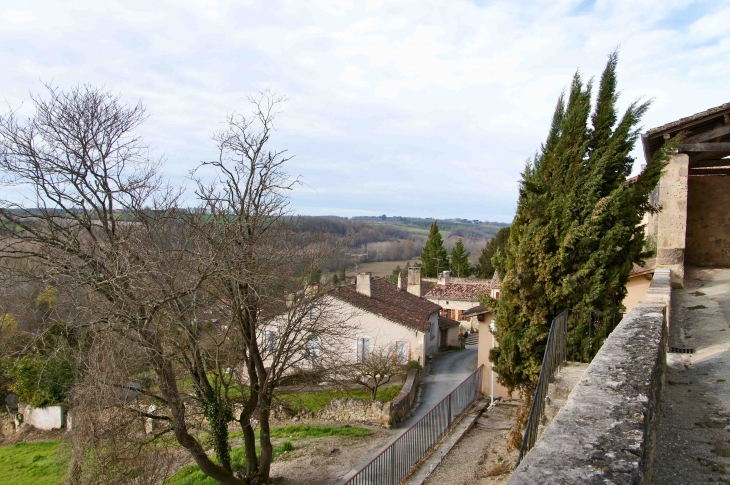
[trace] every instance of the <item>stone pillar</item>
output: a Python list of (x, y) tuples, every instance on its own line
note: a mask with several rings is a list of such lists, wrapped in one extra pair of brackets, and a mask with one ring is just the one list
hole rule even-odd
[(671, 158), (660, 180), (659, 201), (661, 210), (658, 216), (657, 247), (657, 266), (669, 268), (671, 272), (671, 282), (674, 287), (683, 287), (685, 244), (686, 240), (688, 185), (689, 155), (681, 153), (674, 153)]

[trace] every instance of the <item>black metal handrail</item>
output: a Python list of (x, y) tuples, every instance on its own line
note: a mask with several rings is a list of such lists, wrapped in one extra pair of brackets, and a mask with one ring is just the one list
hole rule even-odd
[(484, 366), (480, 366), (455, 389), (406, 431), (369, 463), (346, 481), (344, 485), (397, 485), (402, 479), (406, 477), (436, 443), (443, 437), (454, 422), (454, 418), (462, 414), (480, 394), (482, 377)]
[(605, 340), (620, 322), (624, 313), (584, 310), (576, 310), (566, 309), (552, 321), (543, 358), (542, 366), (517, 462), (517, 466), (534, 445), (537, 438), (538, 429), (544, 415), (545, 399), (547, 395), (549, 383), (567, 360), (575, 362), (590, 363), (595, 356)]
[(527, 425), (517, 461), (517, 467), (528, 451), (533, 447), (537, 437), (538, 427), (544, 414), (545, 398), (547, 394), (549, 382), (565, 361), (567, 356), (567, 327), (569, 310), (565, 310), (552, 321), (545, 350), (540, 374), (535, 392)]

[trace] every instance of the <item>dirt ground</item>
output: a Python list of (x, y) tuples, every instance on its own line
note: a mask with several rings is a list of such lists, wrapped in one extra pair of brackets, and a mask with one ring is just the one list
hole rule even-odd
[(481, 416), (474, 427), (458, 442), (424, 483), (427, 485), (503, 485), (509, 480), (517, 460), (518, 450), (507, 451), (510, 430), (513, 425), (521, 401), (508, 400), (499, 402)]
[(686, 268), (685, 289), (674, 291), (669, 336), (669, 347), (692, 348), (695, 352), (690, 354), (668, 353), (666, 383), (662, 398), (653, 483), (662, 485), (689, 484), (730, 483), (730, 269), (708, 269)]
[[(365, 426), (373, 432), (370, 436), (363, 438), (353, 438), (339, 437), (308, 439), (292, 441), (295, 448), (286, 458), (278, 460), (272, 464), (271, 472), (272, 482), (278, 485), (333, 485), (339, 483), (348, 475), (355, 472), (355, 468), (361, 461), (362, 457), (370, 454), (384, 446), (395, 432), (377, 426)], [(316, 424), (331, 425), (342, 423), (322, 422), (310, 422), (306, 424)]]

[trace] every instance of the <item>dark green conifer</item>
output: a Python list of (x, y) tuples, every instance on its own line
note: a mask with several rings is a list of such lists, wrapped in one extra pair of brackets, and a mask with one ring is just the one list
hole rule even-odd
[(474, 273), (478, 278), (487, 279), (492, 279), (495, 270), (492, 261), (493, 256), (499, 251), (505, 252), (503, 251), (509, 239), (510, 227), (504, 227), (498, 231), (494, 238), (490, 239), (482, 250), (479, 257), (477, 264), (474, 268)]
[(457, 277), (468, 277), (471, 273), (471, 266), (469, 262), (469, 258), (470, 252), (466, 252), (462, 238), (457, 243), (451, 250), (451, 258), (450, 267), (451, 275)]
[(510, 389), (520, 389), (528, 398), (538, 378), (551, 320), (566, 308), (615, 312), (621, 309), (629, 274), (634, 263), (642, 263), (650, 254), (646, 253), (643, 227), (640, 223), (645, 211), (650, 210), (649, 195), (658, 182), (663, 167), (676, 140), (666, 143), (635, 181), (627, 181), (634, 161), (630, 154), (639, 135), (637, 126), (649, 106), (649, 102), (633, 102), (619, 120), (616, 111), (616, 74), (617, 52), (610, 55), (602, 76), (595, 108), (591, 116), (591, 82), (584, 84), (579, 74), (575, 75), (566, 101), (563, 95), (559, 97), (547, 139), (533, 159), (529, 160), (522, 175), (517, 212), (512, 226), (506, 250), (493, 259), (501, 280), (501, 296), (497, 306), (497, 338), (499, 346), (491, 351), (490, 358), (501, 382)]
[(436, 220), (431, 224), (429, 236), (420, 257), (422, 270), (424, 277), (436, 277), (438, 273), (449, 269), (449, 265), (447, 252), (443, 245), (443, 240), (440, 234)]

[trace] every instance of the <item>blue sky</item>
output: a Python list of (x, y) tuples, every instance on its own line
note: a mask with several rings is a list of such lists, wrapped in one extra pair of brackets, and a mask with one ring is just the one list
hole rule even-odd
[[(27, 109), (28, 94), (42, 92), (44, 80), (63, 88), (79, 83), (103, 85), (132, 102), (142, 98), (151, 116), (141, 130), (157, 153), (167, 158), (166, 171), (179, 180), (201, 160), (216, 157), (211, 134), (220, 128), (227, 113), (247, 110), (246, 95), (268, 89), (288, 98), (278, 119), (278, 133), (273, 143), (295, 155), (288, 170), (306, 183), (292, 193), (292, 204), (301, 214), (345, 216), (379, 214), (510, 221), (515, 209), (519, 174), (546, 134), (555, 100), (577, 68), (586, 76), (599, 76), (609, 51), (620, 45), (619, 80), (622, 107), (639, 97), (655, 99), (643, 125), (650, 128), (730, 101), (727, 79), (730, 72), (730, 7), (728, 3), (669, 0), (521, 2), (300, 0), (296, 1), (69, 1), (19, 1), (0, 9), (0, 93), (9, 107)], [(644, 162), (640, 151), (636, 150), (637, 165)]]

